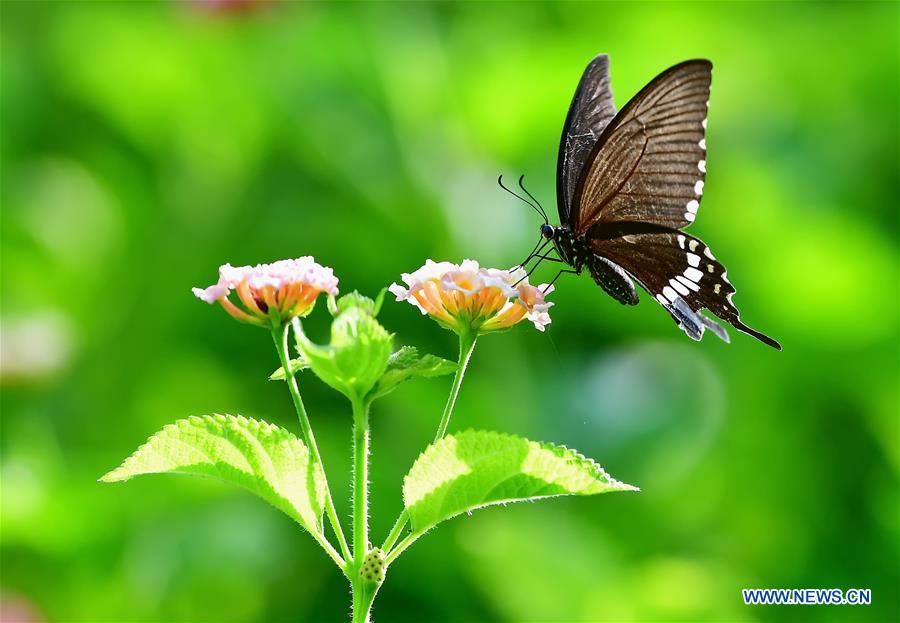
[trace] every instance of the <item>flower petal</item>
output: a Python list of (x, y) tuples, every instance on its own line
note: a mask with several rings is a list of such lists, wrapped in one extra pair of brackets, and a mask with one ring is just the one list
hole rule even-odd
[(209, 304), (213, 304), (219, 299), (225, 297), (229, 292), (228, 288), (220, 284), (215, 284), (203, 289), (195, 287), (191, 289), (195, 296), (201, 300)]
[(552, 292), (552, 287), (547, 287), (546, 292), (528, 283), (527, 274), (521, 267), (509, 270), (480, 267), (477, 261), (466, 259), (459, 265), (448, 262), (435, 262), (429, 259), (422, 267), (412, 273), (402, 273), (402, 279), (409, 289), (393, 283), (389, 288), (398, 301), (406, 300), (436, 320), (443, 326), (458, 333), (467, 332), (483, 333), (510, 327), (527, 317), (539, 330), (543, 330), (550, 321), (548, 309), (553, 305), (545, 300), (545, 295)]
[(396, 283), (392, 283), (388, 288), (389, 292), (395, 295), (397, 301), (401, 301), (406, 300), (410, 297), (410, 290), (403, 287)]
[[(270, 315), (282, 322), (309, 312), (318, 295), (323, 292), (334, 295), (338, 293), (338, 281), (331, 268), (320, 265), (310, 255), (298, 258), (281, 260), (268, 264), (235, 267), (228, 263), (219, 266), (219, 283), (206, 289), (193, 288), (193, 292), (199, 298), (209, 303), (220, 300), (230, 314), (236, 317), (245, 314), (258, 320), (263, 324), (271, 322)], [(243, 310), (230, 303), (226, 307), (227, 297), (233, 290), (237, 290)], [(260, 302), (265, 302), (265, 312), (261, 307)]]

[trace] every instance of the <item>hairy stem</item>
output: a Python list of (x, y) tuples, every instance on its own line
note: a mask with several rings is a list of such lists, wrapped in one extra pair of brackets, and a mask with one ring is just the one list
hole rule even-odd
[(368, 467), (370, 435), (369, 430), (369, 405), (361, 399), (355, 397), (352, 401), (353, 415), (353, 437), (354, 445), (353, 468), (354, 477), (353, 488), (353, 556), (352, 563), (349, 567), (351, 571), (350, 577), (353, 596), (353, 623), (368, 623), (369, 613), (375, 593), (372, 586), (365, 582), (362, 572), (363, 565), (369, 548), (368, 501)]
[(370, 623), (370, 617), (371, 607), (377, 590), (370, 586), (364, 584), (361, 579), (357, 578), (352, 584), (352, 623)]
[(288, 324), (282, 327), (273, 329), (272, 334), (289, 390), (293, 400), (300, 424), (302, 436), (314, 459), (318, 463), (322, 470), (326, 496), (325, 502), (328, 519), (339, 544), (343, 558), (334, 549), (330, 542), (322, 535), (315, 537), (320, 544), (346, 574), (346, 561), (350, 559), (350, 552), (334, 504), (324, 467), (302, 398), (293, 372), (291, 368), (288, 347)]
[(382, 547), (382, 550), (389, 554), (392, 548), (401, 534), (408, 520), (408, 513), (405, 508), (401, 513), (393, 526)]
[(354, 453), (353, 464), (354, 472), (353, 495), (353, 562), (357, 568), (361, 567), (368, 550), (368, 468), (369, 434), (368, 407), (359, 400), (353, 400), (354, 433)]
[(385, 564), (389, 565), (416, 540), (422, 535), (411, 533), (398, 543), (396, 547), (385, 557)]
[[(449, 395), (434, 439), (435, 443), (444, 437), (448, 428), (451, 417), (466, 370), (475, 347), (477, 335), (469, 333), (459, 335), (459, 351), (458, 364)], [(391, 556), (391, 549), (397, 541), (406, 525), (408, 518), (408, 512), (404, 509), (396, 521), (382, 547), (387, 557), (392, 560), (397, 556)]]

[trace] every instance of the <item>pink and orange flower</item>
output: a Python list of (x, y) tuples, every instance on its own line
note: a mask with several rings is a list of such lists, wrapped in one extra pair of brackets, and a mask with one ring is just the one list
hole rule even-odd
[[(270, 264), (234, 267), (229, 264), (222, 265), (219, 270), (219, 279), (217, 283), (204, 289), (192, 288), (193, 294), (210, 305), (218, 301), (231, 316), (240, 321), (259, 326), (269, 327), (274, 324), (281, 325), (296, 317), (302, 317), (310, 312), (319, 294), (324, 292), (331, 295), (338, 294), (338, 281), (331, 268), (320, 265), (310, 255), (294, 259), (280, 260)], [(231, 292), (236, 292), (240, 305), (235, 304), (230, 298)]]
[(541, 331), (551, 322), (548, 310), (553, 304), (545, 300), (545, 296), (553, 291), (553, 286), (530, 286), (524, 269), (506, 270), (479, 267), (475, 260), (465, 260), (459, 265), (448, 262), (435, 262), (428, 260), (424, 266), (412, 273), (401, 274), (406, 287), (393, 283), (389, 288), (399, 301), (405, 300), (436, 320), (440, 325), (459, 334), (469, 333), (477, 335), (509, 328), (526, 318), (534, 324), (535, 328)]

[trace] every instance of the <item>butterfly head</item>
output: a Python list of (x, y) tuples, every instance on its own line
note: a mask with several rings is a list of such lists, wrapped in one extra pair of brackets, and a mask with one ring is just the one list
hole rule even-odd
[(549, 240), (553, 240), (555, 236), (556, 232), (556, 228), (549, 224), (547, 223), (541, 225), (540, 230), (541, 235), (543, 239)]

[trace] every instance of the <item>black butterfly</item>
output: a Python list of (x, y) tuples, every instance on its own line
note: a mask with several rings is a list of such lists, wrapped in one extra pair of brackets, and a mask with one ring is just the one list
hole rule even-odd
[[(573, 270), (560, 271), (579, 274), (586, 268), (599, 286), (618, 301), (629, 306), (639, 303), (633, 279), (668, 311), (681, 329), (694, 340), (700, 340), (706, 328), (728, 342), (726, 330), (699, 312), (705, 308), (741, 331), (779, 350), (780, 343), (742, 323), (731, 299), (735, 289), (727, 279), (726, 270), (702, 241), (681, 231), (694, 222), (702, 196), (706, 170), (705, 134), (712, 64), (706, 60), (690, 60), (669, 68), (650, 82), (616, 114), (610, 86), (608, 57), (600, 54), (587, 67), (575, 93), (564, 125), (558, 157), (557, 194), (560, 226), (552, 226), (541, 208), (545, 224), (541, 226), (542, 241), (528, 257), (566, 262)], [(560, 259), (540, 254), (551, 241)]]

